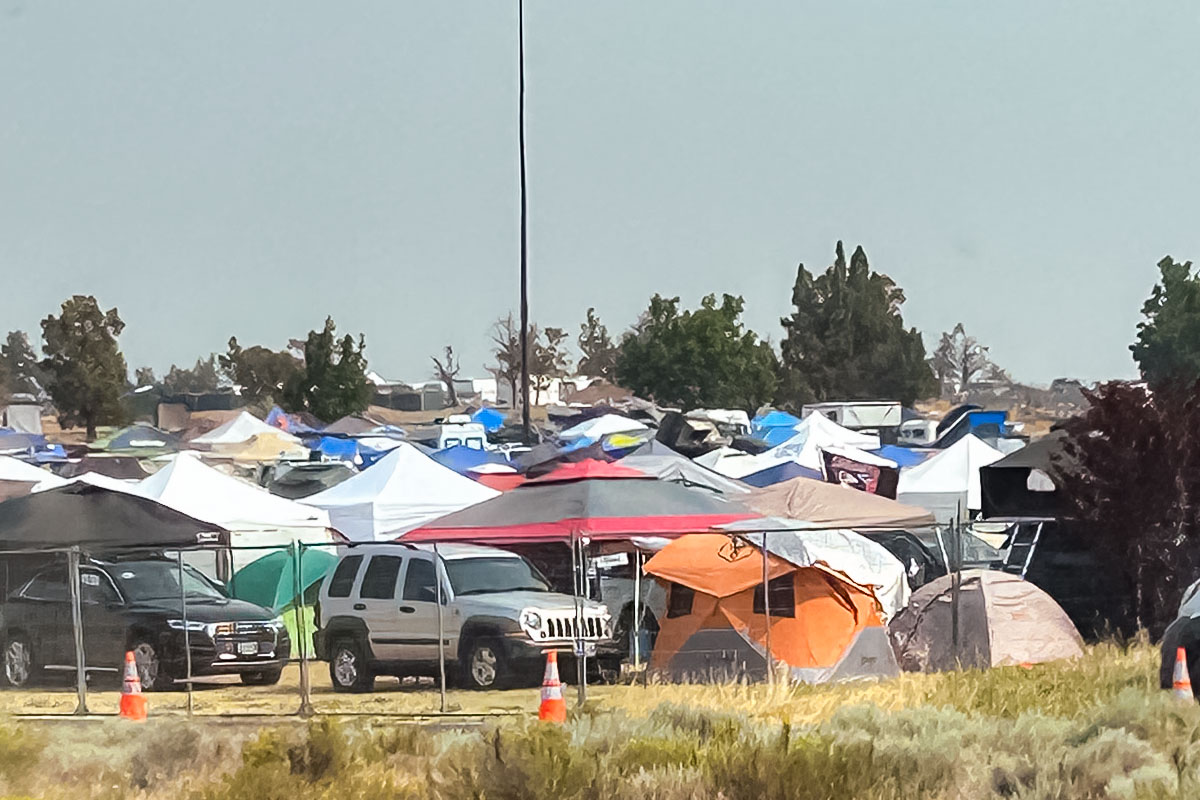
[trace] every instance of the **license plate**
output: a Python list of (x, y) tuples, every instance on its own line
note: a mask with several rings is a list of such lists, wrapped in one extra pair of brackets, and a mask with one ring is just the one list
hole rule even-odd
[(258, 651), (258, 642), (243, 642), (237, 644), (237, 650), (239, 655), (257, 655)]

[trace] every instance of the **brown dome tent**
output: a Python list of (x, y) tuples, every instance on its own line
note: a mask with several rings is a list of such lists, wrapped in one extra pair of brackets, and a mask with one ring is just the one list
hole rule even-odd
[(813, 683), (850, 678), (894, 675), (899, 672), (879, 613), (879, 604), (870, 589), (855, 584), (843, 575), (819, 566), (799, 567), (773, 554), (767, 555), (768, 587), (764, 593), (762, 551), (741, 537), (719, 534), (690, 534), (670, 543), (646, 563), (645, 570), (668, 585), (668, 602), (649, 664), (651, 670), (683, 680), (765, 674), (769, 610), (770, 650), (773, 661), (787, 664), (794, 679)]
[(891, 622), (890, 631), (901, 667), (908, 671), (932, 671), (1039, 663), (1082, 656), (1082, 638), (1065, 612), (1050, 596), (1033, 584), (1009, 573), (986, 570), (962, 571), (959, 608), (959, 644), (957, 658), (953, 647), (951, 594), (951, 575), (940, 578), (915, 591), (907, 607)]

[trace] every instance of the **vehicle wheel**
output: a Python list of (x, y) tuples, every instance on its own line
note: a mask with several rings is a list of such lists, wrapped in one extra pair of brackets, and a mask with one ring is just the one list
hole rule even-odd
[(24, 634), (18, 634), (9, 639), (4, 651), (4, 674), (6, 685), (15, 688), (22, 688), (28, 685), (32, 680), (35, 668), (31, 643)]
[(282, 667), (250, 672), (243, 672), (240, 676), (241, 681), (244, 685), (253, 686), (269, 686), (277, 684), (281, 680)]
[(151, 642), (142, 639), (135, 642), (131, 649), (134, 654), (142, 690), (146, 692), (157, 691), (167, 691), (174, 687), (174, 679), (163, 662), (157, 649)]
[(481, 638), (471, 642), (467, 649), (466, 657), (460, 663), (459, 673), (460, 681), (466, 688), (481, 690), (505, 688), (511, 679), (500, 641), (490, 638)]
[(375, 676), (368, 665), (363, 646), (358, 641), (351, 639), (344, 639), (336, 642), (331, 649), (329, 664), (330, 679), (335, 691), (342, 692), (369, 692), (374, 690)]

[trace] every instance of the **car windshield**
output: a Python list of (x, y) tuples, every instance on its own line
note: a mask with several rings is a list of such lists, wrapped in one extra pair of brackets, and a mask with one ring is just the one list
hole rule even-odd
[(548, 592), (550, 588), (545, 578), (530, 564), (522, 558), (510, 557), (478, 557), (476, 558), (452, 559), (445, 561), (447, 574), (455, 594), (461, 595), (525, 591)]
[[(141, 561), (119, 563), (112, 566), (109, 571), (117, 580), (124, 595), (134, 601), (177, 599), (181, 596), (180, 583), (180, 571), (177, 564), (166, 561)], [(224, 599), (225, 595), (212, 583), (192, 567), (185, 565), (183, 569), (183, 587), (188, 599)]]

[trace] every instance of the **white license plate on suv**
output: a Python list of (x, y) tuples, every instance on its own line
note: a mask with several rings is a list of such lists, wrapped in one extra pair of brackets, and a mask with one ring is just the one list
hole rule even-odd
[(258, 655), (259, 646), (257, 642), (242, 642), (237, 644), (237, 651), (239, 655)]

